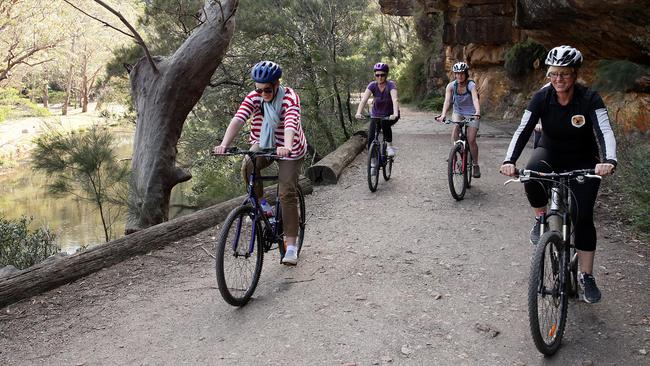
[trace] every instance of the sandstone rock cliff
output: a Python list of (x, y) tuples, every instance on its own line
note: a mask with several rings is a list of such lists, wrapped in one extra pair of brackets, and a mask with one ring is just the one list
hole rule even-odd
[[(438, 50), (431, 50), (430, 64), (427, 70), (422, 70), (426, 74), (428, 90), (439, 88), (452, 77), (448, 71), (454, 62), (465, 59), (471, 66), (471, 78), (478, 82), (481, 93), (482, 110), (497, 118), (516, 119), (520, 116), (532, 91), (545, 82), (543, 66), (524, 81), (515, 82), (506, 77), (503, 67), (505, 53), (515, 43), (531, 38), (548, 49), (561, 44), (569, 44), (580, 49), (584, 54), (586, 62), (580, 73), (582, 82), (589, 84), (593, 81), (595, 64), (601, 59), (626, 59), (646, 65), (650, 64), (650, 57), (639, 44), (638, 37), (648, 37), (647, 19), (650, 19), (650, 0), (383, 0), (379, 0), (383, 12), (387, 14), (406, 16), (441, 13), (443, 17), (442, 41), (444, 46), (444, 60), (440, 61), (437, 56)], [(650, 97), (647, 93), (619, 94), (606, 97), (610, 111), (619, 111), (618, 115), (627, 127), (648, 128), (648, 111)], [(420, 29), (417, 34), (428, 34), (427, 29)], [(427, 22), (417, 22), (418, 27), (426, 26)], [(639, 117), (646, 120), (638, 122)]]

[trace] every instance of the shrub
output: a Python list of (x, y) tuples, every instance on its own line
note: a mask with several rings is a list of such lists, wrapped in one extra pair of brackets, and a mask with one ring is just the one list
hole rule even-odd
[(24, 269), (42, 261), (48, 257), (59, 252), (60, 249), (54, 240), (56, 236), (46, 228), (40, 228), (35, 231), (31, 232), (28, 227), (32, 220), (24, 217), (14, 221), (5, 219), (0, 216), (0, 267), (11, 265), (19, 269)]
[(20, 94), (18, 90), (13, 88), (0, 88), (0, 122), (11, 117), (30, 116), (45, 116), (49, 115), (49, 111), (45, 108), (39, 106)]
[(596, 72), (596, 80), (593, 85), (594, 90), (607, 91), (628, 91), (632, 89), (636, 80), (641, 76), (650, 74), (649, 70), (645, 67), (626, 60), (601, 60), (598, 65)]
[(423, 99), (418, 103), (418, 108), (425, 110), (434, 111), (441, 111), (443, 107), (444, 101), (444, 96), (437, 95), (436, 93), (432, 93)]
[(505, 62), (504, 67), (507, 75), (512, 78), (519, 78), (524, 76), (531, 72), (535, 67), (536, 62), (539, 66), (544, 61), (547, 51), (543, 46), (529, 39), (524, 42), (516, 44), (507, 51), (505, 55)]
[(622, 177), (618, 179), (622, 192), (627, 198), (624, 200), (626, 208), (624, 213), (635, 228), (646, 235), (650, 235), (650, 217), (647, 212), (650, 212), (650, 189), (647, 184), (650, 179), (650, 143), (646, 136), (638, 135), (627, 136), (619, 140), (619, 163), (617, 175)]

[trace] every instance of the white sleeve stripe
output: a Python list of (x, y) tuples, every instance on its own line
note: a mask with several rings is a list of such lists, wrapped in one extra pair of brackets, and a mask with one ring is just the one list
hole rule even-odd
[(605, 159), (617, 161), (616, 154), (616, 143), (614, 135), (609, 122), (607, 110), (606, 108), (595, 109), (595, 113), (598, 121), (598, 126), (604, 140), (604, 146), (600, 148), (605, 148), (606, 154)]
[(521, 122), (519, 126), (515, 132), (511, 140), (506, 156), (506, 161), (512, 161), (512, 156), (518, 140), (520, 136), (527, 124), (531, 116), (532, 112), (526, 109), (522, 117)]

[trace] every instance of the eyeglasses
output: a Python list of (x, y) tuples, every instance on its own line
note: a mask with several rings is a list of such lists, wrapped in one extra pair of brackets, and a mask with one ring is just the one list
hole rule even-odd
[(273, 89), (272, 87), (269, 87), (265, 88), (255, 89), (255, 91), (259, 94), (265, 93), (267, 94), (271, 94), (273, 93)]
[(550, 72), (547, 74), (549, 78), (555, 79), (559, 78), (561, 79), (565, 79), (574, 74), (570, 72), (564, 73), (554, 72)]
[(387, 74), (383, 73), (379, 73), (375, 74), (375, 77), (386, 77)]

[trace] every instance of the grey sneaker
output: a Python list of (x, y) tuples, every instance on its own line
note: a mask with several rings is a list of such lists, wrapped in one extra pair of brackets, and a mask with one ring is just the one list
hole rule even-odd
[(530, 231), (530, 242), (533, 246), (537, 244), (539, 240), (541, 235), (540, 230), (541, 223), (539, 218), (535, 218), (535, 222), (531, 230)]
[(396, 154), (396, 149), (392, 146), (388, 146), (386, 149), (387, 156), (392, 157), (394, 157)]
[(472, 169), (473, 171), (472, 177), (475, 178), (480, 178), (481, 176), (480, 168), (479, 165), (474, 165)]
[(580, 276), (580, 283), (583, 288), (584, 293), (583, 297), (585, 302), (590, 303), (596, 303), (600, 301), (601, 297), (601, 293), (596, 284), (594, 276), (591, 274), (581, 272), (579, 278)]
[(297, 249), (293, 246), (289, 246), (286, 251), (284, 256), (282, 259), (282, 264), (289, 265), (296, 265), (298, 260), (297, 253)]

